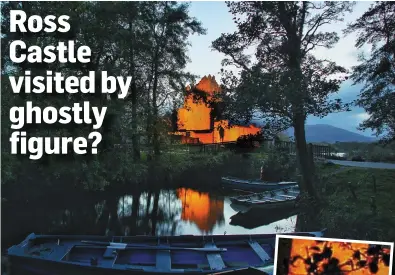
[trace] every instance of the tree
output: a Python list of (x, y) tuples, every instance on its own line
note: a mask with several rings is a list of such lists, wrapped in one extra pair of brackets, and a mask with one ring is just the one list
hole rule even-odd
[(358, 48), (369, 45), (373, 48), (369, 56), (360, 55), (360, 64), (354, 68), (351, 77), (354, 81), (354, 84), (361, 83), (365, 83), (356, 102), (356, 104), (365, 109), (370, 117), (359, 126), (363, 129), (371, 128), (376, 131), (377, 135), (386, 133), (385, 139), (391, 140), (395, 139), (395, 55), (395, 2), (377, 2), (373, 5), (355, 22), (349, 25), (345, 32), (346, 33), (358, 32), (358, 38), (355, 45)]
[(118, 65), (120, 72), (132, 77), (129, 93), (125, 105), (123, 118), (126, 126), (131, 128), (127, 129), (127, 135), (131, 135), (132, 149), (132, 154), (134, 161), (140, 160), (140, 138), (142, 133), (138, 129), (142, 122), (141, 116), (144, 112), (144, 104), (141, 104), (145, 91), (145, 87), (148, 80), (147, 72), (151, 69), (148, 63), (150, 56), (150, 33), (146, 26), (146, 17), (144, 12), (145, 6), (144, 2), (132, 2), (114, 3), (113, 8), (117, 10), (118, 21), (116, 19), (117, 27), (114, 31), (115, 34), (112, 47), (115, 48), (120, 60)]
[[(48, 64), (12, 63), (8, 54), (1, 55), (2, 71), (2, 114), (2, 155), (7, 160), (2, 167), (4, 171), (5, 195), (12, 189), (17, 193), (21, 189), (28, 195), (30, 191), (41, 190), (40, 186), (46, 186), (65, 184), (61, 187), (83, 186), (93, 189), (101, 189), (109, 183), (121, 183), (132, 179), (136, 182), (140, 182), (149, 164), (140, 160), (140, 151), (139, 138), (145, 134), (142, 126), (152, 129), (154, 123), (158, 125), (169, 101), (182, 93), (181, 84), (192, 76), (183, 71), (188, 60), (187, 52), (188, 36), (192, 33), (203, 33), (200, 23), (188, 15), (188, 5), (175, 3), (153, 2), (75, 2), (61, 3), (9, 1), (1, 3), (2, 48), (5, 53), (9, 53), (9, 45), (14, 40), (23, 40), (27, 46), (37, 45), (43, 48), (49, 45), (56, 45), (59, 41), (76, 40), (76, 46), (87, 45), (92, 50), (91, 62), (86, 64), (78, 63), (73, 64), (56, 62)], [(9, 115), (9, 111), (12, 106), (23, 106), (28, 100), (41, 107), (52, 106), (68, 106), (72, 102), (89, 101), (92, 105), (108, 107), (103, 125), (100, 130), (103, 137), (99, 145), (99, 155), (45, 155), (38, 161), (31, 161), (24, 156), (10, 155), (9, 135), (11, 134)], [(32, 71), (32, 75), (46, 75), (46, 71), (62, 72), (65, 76), (84, 76), (90, 71), (96, 71), (96, 93), (90, 95), (79, 93), (71, 95), (65, 94), (52, 95), (48, 94), (35, 95), (22, 93), (13, 95), (8, 77), (23, 75), (26, 70)], [(9, 31), (11, 9), (20, 9), (26, 12), (27, 16), (38, 15), (44, 17), (48, 15), (69, 15), (71, 30), (66, 33), (26, 33)], [(89, 125), (26, 125), (22, 130), (33, 136), (87, 136), (92, 130)], [(118, 99), (116, 93), (108, 96), (100, 93), (100, 71), (107, 71), (110, 76), (132, 76), (132, 81), (128, 95), (125, 99)], [(131, 137), (132, 151), (126, 145)], [(155, 147), (159, 151), (159, 137)], [(154, 114), (156, 119), (150, 119), (149, 115)], [(19, 198), (23, 198), (24, 194), (18, 193)], [(25, 187), (18, 188), (18, 184)], [(156, 80), (155, 90), (153, 84)], [(152, 131), (147, 136), (152, 136)]]
[[(338, 91), (342, 79), (334, 76), (344, 73), (345, 69), (328, 60), (318, 60), (310, 53), (317, 47), (331, 48), (339, 39), (335, 32), (325, 32), (320, 30), (322, 26), (342, 20), (345, 13), (351, 11), (352, 3), (344, 2), (267, 2), (227, 2), (238, 29), (234, 34), (223, 34), (213, 42), (213, 48), (227, 56), (222, 65), (234, 65), (242, 71), (238, 77), (226, 70), (223, 81), (229, 94), (232, 94), (235, 102), (243, 102), (241, 109), (251, 117), (259, 111), (261, 114), (277, 118), (289, 126), (293, 126), (296, 145), (303, 181), (300, 185), (302, 191), (313, 197), (317, 196), (314, 188), (305, 135), (305, 122), (308, 115), (324, 116), (331, 112), (344, 110), (348, 106), (343, 105), (340, 99), (328, 100), (331, 94)], [(254, 53), (252, 58), (246, 54), (246, 50), (254, 46)]]
[(205, 30), (202, 28), (201, 23), (188, 14), (189, 5), (184, 3), (180, 4), (176, 2), (146, 2), (146, 6), (144, 11), (146, 18), (146, 22), (150, 35), (150, 55), (149, 64), (151, 68), (148, 74), (149, 75), (147, 99), (148, 105), (148, 114), (147, 131), (151, 133), (155, 156), (160, 154), (160, 130), (159, 110), (174, 91), (179, 89), (176, 84), (191, 78), (192, 76), (184, 71), (184, 69), (189, 59), (187, 53), (189, 43), (188, 36), (192, 34), (204, 34)]

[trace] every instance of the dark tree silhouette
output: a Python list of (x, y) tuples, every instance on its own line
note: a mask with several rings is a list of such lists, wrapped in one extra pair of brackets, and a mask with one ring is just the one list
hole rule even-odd
[[(345, 13), (351, 11), (352, 3), (346, 2), (298, 2), (262, 1), (260, 2), (231, 2), (227, 3), (237, 25), (237, 31), (231, 34), (223, 34), (213, 42), (213, 48), (226, 55), (227, 59), (223, 60), (223, 65), (234, 65), (241, 69), (240, 78), (225, 70), (223, 76), (224, 90), (233, 101), (239, 112), (241, 117), (248, 119), (258, 113), (278, 119), (289, 126), (293, 125), (296, 144), (302, 174), (304, 180), (300, 183), (302, 192), (306, 192), (312, 197), (316, 197), (309, 161), (305, 133), (305, 122), (308, 115), (324, 116), (331, 112), (344, 110), (344, 106), (339, 99), (332, 101), (328, 100), (329, 95), (337, 91), (342, 79), (329, 77), (335, 74), (344, 73), (345, 69), (327, 60), (318, 60), (311, 54), (312, 50), (318, 47), (330, 48), (339, 40), (338, 35), (334, 32), (326, 32), (319, 30), (322, 26), (342, 20)], [(254, 45), (254, 62), (244, 51)]]
[(382, 2), (377, 2), (355, 22), (349, 25), (345, 32), (347, 33), (358, 32), (359, 35), (355, 45), (358, 49), (366, 45), (372, 46), (372, 50), (369, 56), (360, 56), (361, 63), (355, 67), (351, 77), (355, 83), (363, 83), (365, 87), (361, 90), (360, 97), (356, 100), (356, 104), (364, 108), (368, 113), (371, 116), (359, 126), (363, 129), (371, 128), (379, 134), (386, 133), (385, 139), (390, 140), (395, 140), (395, 62), (395, 2), (384, 1)]

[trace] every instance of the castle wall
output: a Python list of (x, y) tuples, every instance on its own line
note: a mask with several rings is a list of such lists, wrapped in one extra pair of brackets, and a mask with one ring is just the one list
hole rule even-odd
[[(223, 142), (235, 142), (240, 136), (249, 134), (256, 135), (261, 129), (252, 125), (248, 126), (232, 125), (230, 128), (227, 120), (217, 121), (213, 123), (210, 116), (211, 110), (203, 100), (197, 102), (193, 100), (193, 95), (188, 95), (185, 99), (183, 107), (178, 110), (177, 126), (179, 131), (186, 131), (191, 138), (198, 138), (200, 143), (217, 143), (221, 142), (219, 130), (219, 125), (223, 126), (224, 134)], [(221, 89), (215, 80), (215, 78), (210, 76), (204, 77), (196, 86), (197, 89), (206, 93), (209, 100), (216, 93), (220, 92)], [(189, 143), (189, 138), (182, 140), (183, 143)], [(198, 133), (195, 131), (211, 131), (208, 133)], [(186, 89), (190, 91), (190, 87)], [(211, 128), (213, 124), (214, 129)], [(184, 134), (186, 137), (187, 133)]]
[(178, 120), (177, 122), (178, 130), (194, 131), (209, 130), (210, 128), (210, 114), (211, 110), (203, 103), (195, 103), (192, 98), (187, 98), (184, 107), (178, 110)]

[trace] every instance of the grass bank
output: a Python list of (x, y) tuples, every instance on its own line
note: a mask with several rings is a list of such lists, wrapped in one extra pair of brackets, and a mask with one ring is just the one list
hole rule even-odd
[(323, 194), (326, 201), (320, 214), (319, 219), (322, 226), (328, 228), (327, 237), (383, 241), (393, 241), (395, 237), (395, 170), (383, 169), (349, 168), (340, 168), (336, 166), (330, 166), (326, 172), (328, 176), (323, 183)]

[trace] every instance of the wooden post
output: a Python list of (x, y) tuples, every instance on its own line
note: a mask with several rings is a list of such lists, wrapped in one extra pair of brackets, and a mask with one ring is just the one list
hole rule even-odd
[(375, 196), (371, 196), (370, 201), (371, 210), (373, 214), (376, 214), (377, 213), (377, 209)]
[(376, 179), (374, 175), (372, 175), (373, 177), (373, 188), (375, 194), (377, 190), (376, 183)]
[(354, 199), (357, 200), (357, 197), (353, 187), (352, 188), (351, 182), (348, 182), (348, 187)]
[(313, 146), (310, 142), (308, 145), (308, 151), (309, 157), (310, 159), (313, 155)]
[(313, 175), (314, 177), (315, 173), (314, 160), (313, 145), (314, 144), (310, 143), (308, 145), (308, 151), (310, 168)]
[(311, 146), (311, 152), (313, 159), (316, 154), (315, 153), (316, 149), (316, 145), (315, 147), (314, 145), (310, 143), (309, 146)]

